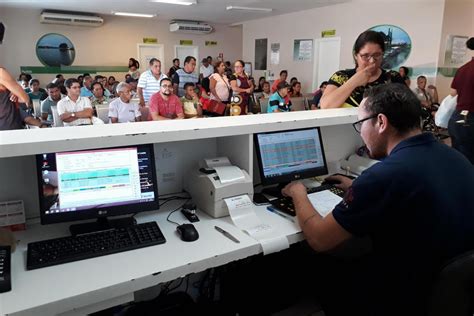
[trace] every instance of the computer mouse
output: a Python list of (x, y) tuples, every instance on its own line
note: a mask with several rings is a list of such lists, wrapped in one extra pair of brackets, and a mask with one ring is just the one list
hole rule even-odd
[(189, 242), (197, 240), (199, 238), (199, 234), (196, 229), (194, 225), (190, 224), (184, 224), (177, 226), (177, 231), (181, 238), (181, 240)]

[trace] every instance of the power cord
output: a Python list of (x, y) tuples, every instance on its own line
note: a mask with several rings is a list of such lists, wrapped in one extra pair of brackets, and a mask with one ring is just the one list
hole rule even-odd
[[(178, 226), (180, 225), (180, 224), (169, 219), (172, 214), (181, 209), (182, 209), (183, 206), (189, 201), (191, 200), (188, 197), (187, 200), (181, 205), (169, 213), (166, 219), (167, 221), (172, 223)], [(169, 201), (164, 202), (163, 204), (167, 202)]]

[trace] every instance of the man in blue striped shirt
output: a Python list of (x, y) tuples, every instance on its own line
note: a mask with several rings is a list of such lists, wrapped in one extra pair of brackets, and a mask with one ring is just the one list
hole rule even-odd
[(140, 76), (137, 87), (137, 93), (140, 100), (139, 103), (142, 107), (149, 102), (150, 99), (153, 94), (160, 91), (160, 81), (164, 78), (168, 78), (165, 74), (161, 72), (161, 61), (156, 58), (152, 58), (149, 62), (150, 69), (142, 73)]
[(184, 68), (177, 70), (172, 79), (174, 93), (180, 97), (185, 96), (184, 85), (189, 82), (194, 83), (196, 86), (199, 82), (199, 76), (194, 72), (196, 65), (196, 58), (192, 56), (186, 56), (184, 63)]

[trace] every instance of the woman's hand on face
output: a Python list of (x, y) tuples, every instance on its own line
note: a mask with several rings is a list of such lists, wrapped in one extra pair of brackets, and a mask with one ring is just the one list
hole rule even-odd
[(374, 63), (369, 65), (364, 68), (360, 68), (352, 78), (358, 86), (365, 86), (369, 81), (369, 80), (377, 67), (378, 66)]

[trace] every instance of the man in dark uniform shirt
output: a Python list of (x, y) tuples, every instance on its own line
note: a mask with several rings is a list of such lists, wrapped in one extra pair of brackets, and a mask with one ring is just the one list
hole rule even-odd
[(406, 86), (399, 84), (387, 84), (371, 88), (359, 107), (359, 121), (353, 125), (360, 134), (374, 158), (386, 158), (363, 172), (355, 181), (339, 176), (332, 177), (342, 182), (338, 186), (346, 190), (345, 198), (330, 214), (323, 218), (317, 213), (307, 197), (306, 188), (299, 182), (293, 182), (283, 189), (283, 194), (293, 197), (298, 220), (309, 245), (316, 251), (326, 251), (334, 248), (352, 237), (369, 236), (373, 244), (373, 252), (361, 261), (363, 265), (349, 263), (336, 271), (332, 265), (329, 270), (325, 270), (327, 284), (321, 279), (316, 281), (323, 291), (330, 292), (333, 286), (332, 306), (325, 310), (326, 315), (425, 315), (430, 290), (433, 280), (443, 263), (456, 256), (474, 248), (474, 195), (470, 191), (474, 186), (474, 170), (468, 160), (458, 152), (447, 146), (436, 141), (432, 134), (422, 134), (420, 128), (420, 102)]

